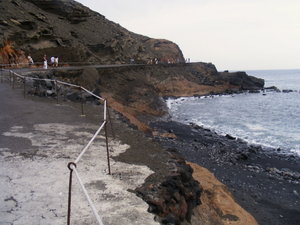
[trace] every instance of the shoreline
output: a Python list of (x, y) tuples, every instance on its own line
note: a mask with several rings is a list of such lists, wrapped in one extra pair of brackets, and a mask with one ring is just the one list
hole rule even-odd
[[(300, 223), (299, 198), (299, 175), (293, 171), (300, 171), (299, 163), (294, 159), (282, 159), (273, 155), (269, 155), (262, 152), (260, 148), (256, 146), (249, 147), (245, 142), (227, 137), (220, 136), (210, 130), (202, 128), (198, 126), (189, 126), (166, 120), (150, 124), (155, 132), (168, 134), (165, 139), (158, 136), (153, 138), (144, 133), (140, 133), (132, 123), (117, 113), (118, 121), (116, 126), (120, 128), (124, 126), (127, 132), (118, 132), (119, 138), (132, 147), (115, 159), (133, 164), (141, 164), (146, 165), (154, 171), (155, 175), (149, 177), (145, 183), (143, 192), (146, 197), (155, 198), (157, 192), (155, 188), (151, 188), (153, 184), (157, 185), (162, 181), (166, 180), (173, 168), (165, 167), (170, 165), (170, 155), (166, 149), (176, 149), (187, 161), (194, 162), (210, 170), (220, 181), (226, 185), (237, 201), (241, 206), (255, 217), (259, 224), (283, 224), (295, 225)], [(146, 116), (145, 116), (143, 121), (148, 122), (152, 119)], [(190, 205), (195, 205), (195, 198)], [(134, 193), (142, 192), (140, 189)], [(280, 198), (274, 200), (274, 196)]]
[[(207, 129), (221, 136), (226, 136), (233, 139), (237, 139), (241, 140), (249, 145), (257, 146), (262, 148), (265, 152), (269, 152), (274, 154), (291, 156), (300, 157), (300, 149), (296, 146), (289, 145), (287, 146), (281, 142), (277, 145), (271, 142), (264, 142), (263, 139), (256, 139), (250, 135), (251, 138), (248, 139), (249, 133), (244, 133), (244, 136), (239, 133), (235, 132), (230, 133), (230, 131), (226, 131), (226, 129), (218, 127), (220, 129), (216, 129), (212, 126), (208, 125), (204, 123), (200, 120), (192, 121), (186, 118), (181, 118), (175, 122), (186, 124), (184, 125), (198, 126), (204, 129)], [(233, 98), (242, 95), (248, 96), (248, 94), (255, 96), (258, 94), (264, 95), (271, 94), (275, 94), (275, 96), (279, 92), (285, 96), (289, 93), (293, 92), (297, 94), (298, 91), (284, 92), (284, 90), (279, 90), (277, 87), (273, 86), (272, 87), (268, 87), (261, 90), (255, 91), (257, 92), (246, 91), (231, 93), (226, 93), (214, 95), (193, 96), (189, 97), (172, 97), (164, 98), (166, 104), (169, 110), (171, 110), (171, 108), (181, 104), (181, 102), (189, 101), (190, 99), (194, 100), (208, 98), (208, 99), (219, 98)], [(165, 119), (173, 120), (171, 115), (169, 115)]]
[(174, 148), (188, 161), (195, 163), (206, 168), (213, 173), (221, 182), (225, 184), (233, 195), (236, 201), (246, 210), (253, 215), (259, 224), (295, 225), (300, 223), (300, 172), (300, 157), (292, 155), (293, 156), (282, 155), (263, 150), (261, 146), (251, 145), (239, 139), (236, 139), (230, 136), (222, 136), (208, 129), (195, 125), (186, 125), (166, 119), (150, 123), (151, 127), (159, 133), (169, 133), (168, 138), (163, 138), (157, 135), (155, 138), (164, 148)]

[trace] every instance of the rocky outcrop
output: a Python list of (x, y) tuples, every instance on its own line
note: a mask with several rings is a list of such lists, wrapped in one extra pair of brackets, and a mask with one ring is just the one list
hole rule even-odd
[(184, 61), (182, 53), (178, 46), (174, 43), (168, 40), (154, 39), (133, 33), (129, 31), (117, 24), (108, 20), (102, 15), (93, 11), (79, 3), (72, 0), (5, 0), (1, 2), (0, 11), (0, 39), (4, 38), (13, 41), (18, 50), (23, 50), (26, 54), (30, 53), (35, 62), (41, 61), (44, 54), (51, 56), (58, 56), (61, 62), (88, 62), (108, 64), (117, 63), (128, 63), (132, 58), (137, 62), (147, 63), (154, 58), (179, 62)]
[(192, 163), (188, 163), (193, 169), (193, 175), (194, 179), (200, 182), (203, 189), (200, 199), (202, 203), (201, 205), (194, 209), (194, 216), (192, 219), (192, 224), (195, 225), (258, 225), (258, 224), (252, 215), (251, 215), (235, 202), (231, 193), (227, 190), (226, 186), (216, 179), (214, 175), (206, 169), (196, 164)]
[(201, 190), (198, 183), (192, 177), (192, 170), (190, 166), (185, 163), (185, 161), (176, 151), (169, 149), (167, 158), (170, 158), (167, 166), (169, 167), (170, 174), (166, 177), (165, 181), (159, 184), (155, 184), (146, 182), (144, 185), (136, 190), (137, 194), (146, 201), (149, 205), (148, 211), (156, 215), (156, 220), (163, 224), (171, 224), (178, 225), (184, 222), (190, 222), (192, 217), (192, 212), (195, 207), (200, 204), (200, 198)]
[(257, 86), (263, 87), (264, 83), (262, 79), (258, 79), (255, 77), (247, 75), (245, 72), (235, 72), (231, 73), (225, 72), (221, 72), (220, 75), (223, 80), (227, 81), (233, 85), (238, 86), (243, 90), (255, 90)]

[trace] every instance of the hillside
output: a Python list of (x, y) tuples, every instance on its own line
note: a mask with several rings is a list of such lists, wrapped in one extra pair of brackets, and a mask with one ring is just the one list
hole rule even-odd
[(0, 7), (0, 40), (8, 39), (14, 42), (16, 48), (23, 51), (26, 54), (31, 54), (35, 61), (41, 61), (45, 53), (48, 57), (58, 55), (61, 61), (68, 62), (90, 62), (106, 64), (117, 63), (128, 63), (130, 59), (135, 59), (136, 62), (141, 62), (145, 63), (154, 58), (158, 58), (162, 60), (175, 60), (179, 62), (184, 61), (182, 52), (176, 44), (170, 41), (151, 38), (133, 33), (129, 31), (117, 24), (108, 20), (102, 15), (72, 0), (2, 0)]

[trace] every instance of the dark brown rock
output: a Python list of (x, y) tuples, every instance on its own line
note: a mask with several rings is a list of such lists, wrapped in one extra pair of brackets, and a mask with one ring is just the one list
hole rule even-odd
[(144, 185), (136, 190), (138, 195), (146, 201), (149, 205), (149, 211), (157, 215), (157, 220), (161, 222), (161, 224), (174, 224), (178, 225), (185, 221), (190, 221), (192, 216), (192, 211), (196, 206), (200, 204), (200, 198), (201, 190), (199, 184), (192, 177), (192, 173), (193, 171), (191, 167), (185, 163), (185, 160), (177, 153), (173, 150), (168, 150), (170, 159), (168, 165), (170, 173), (166, 178), (166, 180), (160, 184), (150, 184), (146, 181)]
[(168, 40), (154, 39), (133, 33), (129, 31), (117, 24), (108, 20), (102, 15), (93, 11), (79, 3), (72, 0), (20, 0), (10, 1), (6, 0), (1, 2), (0, 15), (0, 24), (4, 32), (0, 32), (0, 39), (5, 38), (14, 42), (17, 49), (21, 49), (28, 55), (30, 52), (35, 62), (41, 61), (45, 53), (49, 57), (56, 55), (60, 58), (60, 62), (91, 62), (103, 64), (122, 63), (128, 63), (132, 58), (136, 62), (145, 63), (149, 62), (154, 58), (182, 62), (184, 61), (182, 52), (176, 44)]

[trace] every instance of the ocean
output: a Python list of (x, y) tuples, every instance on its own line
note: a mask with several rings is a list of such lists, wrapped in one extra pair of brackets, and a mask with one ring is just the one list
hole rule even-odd
[[(250, 93), (205, 97), (184, 97), (176, 99), (168, 99), (167, 103), (172, 120), (187, 124), (193, 123), (215, 131), (222, 135), (228, 134), (235, 137), (240, 138), (252, 144), (259, 144), (268, 149), (273, 148), (278, 152), (285, 154), (296, 154), (300, 155), (300, 70), (254, 70), (245, 72), (250, 75), (265, 79), (265, 87), (275, 86), (279, 88), (281, 92), (273, 92)], [(283, 92), (281, 90), (292, 90), (292, 92)]]

